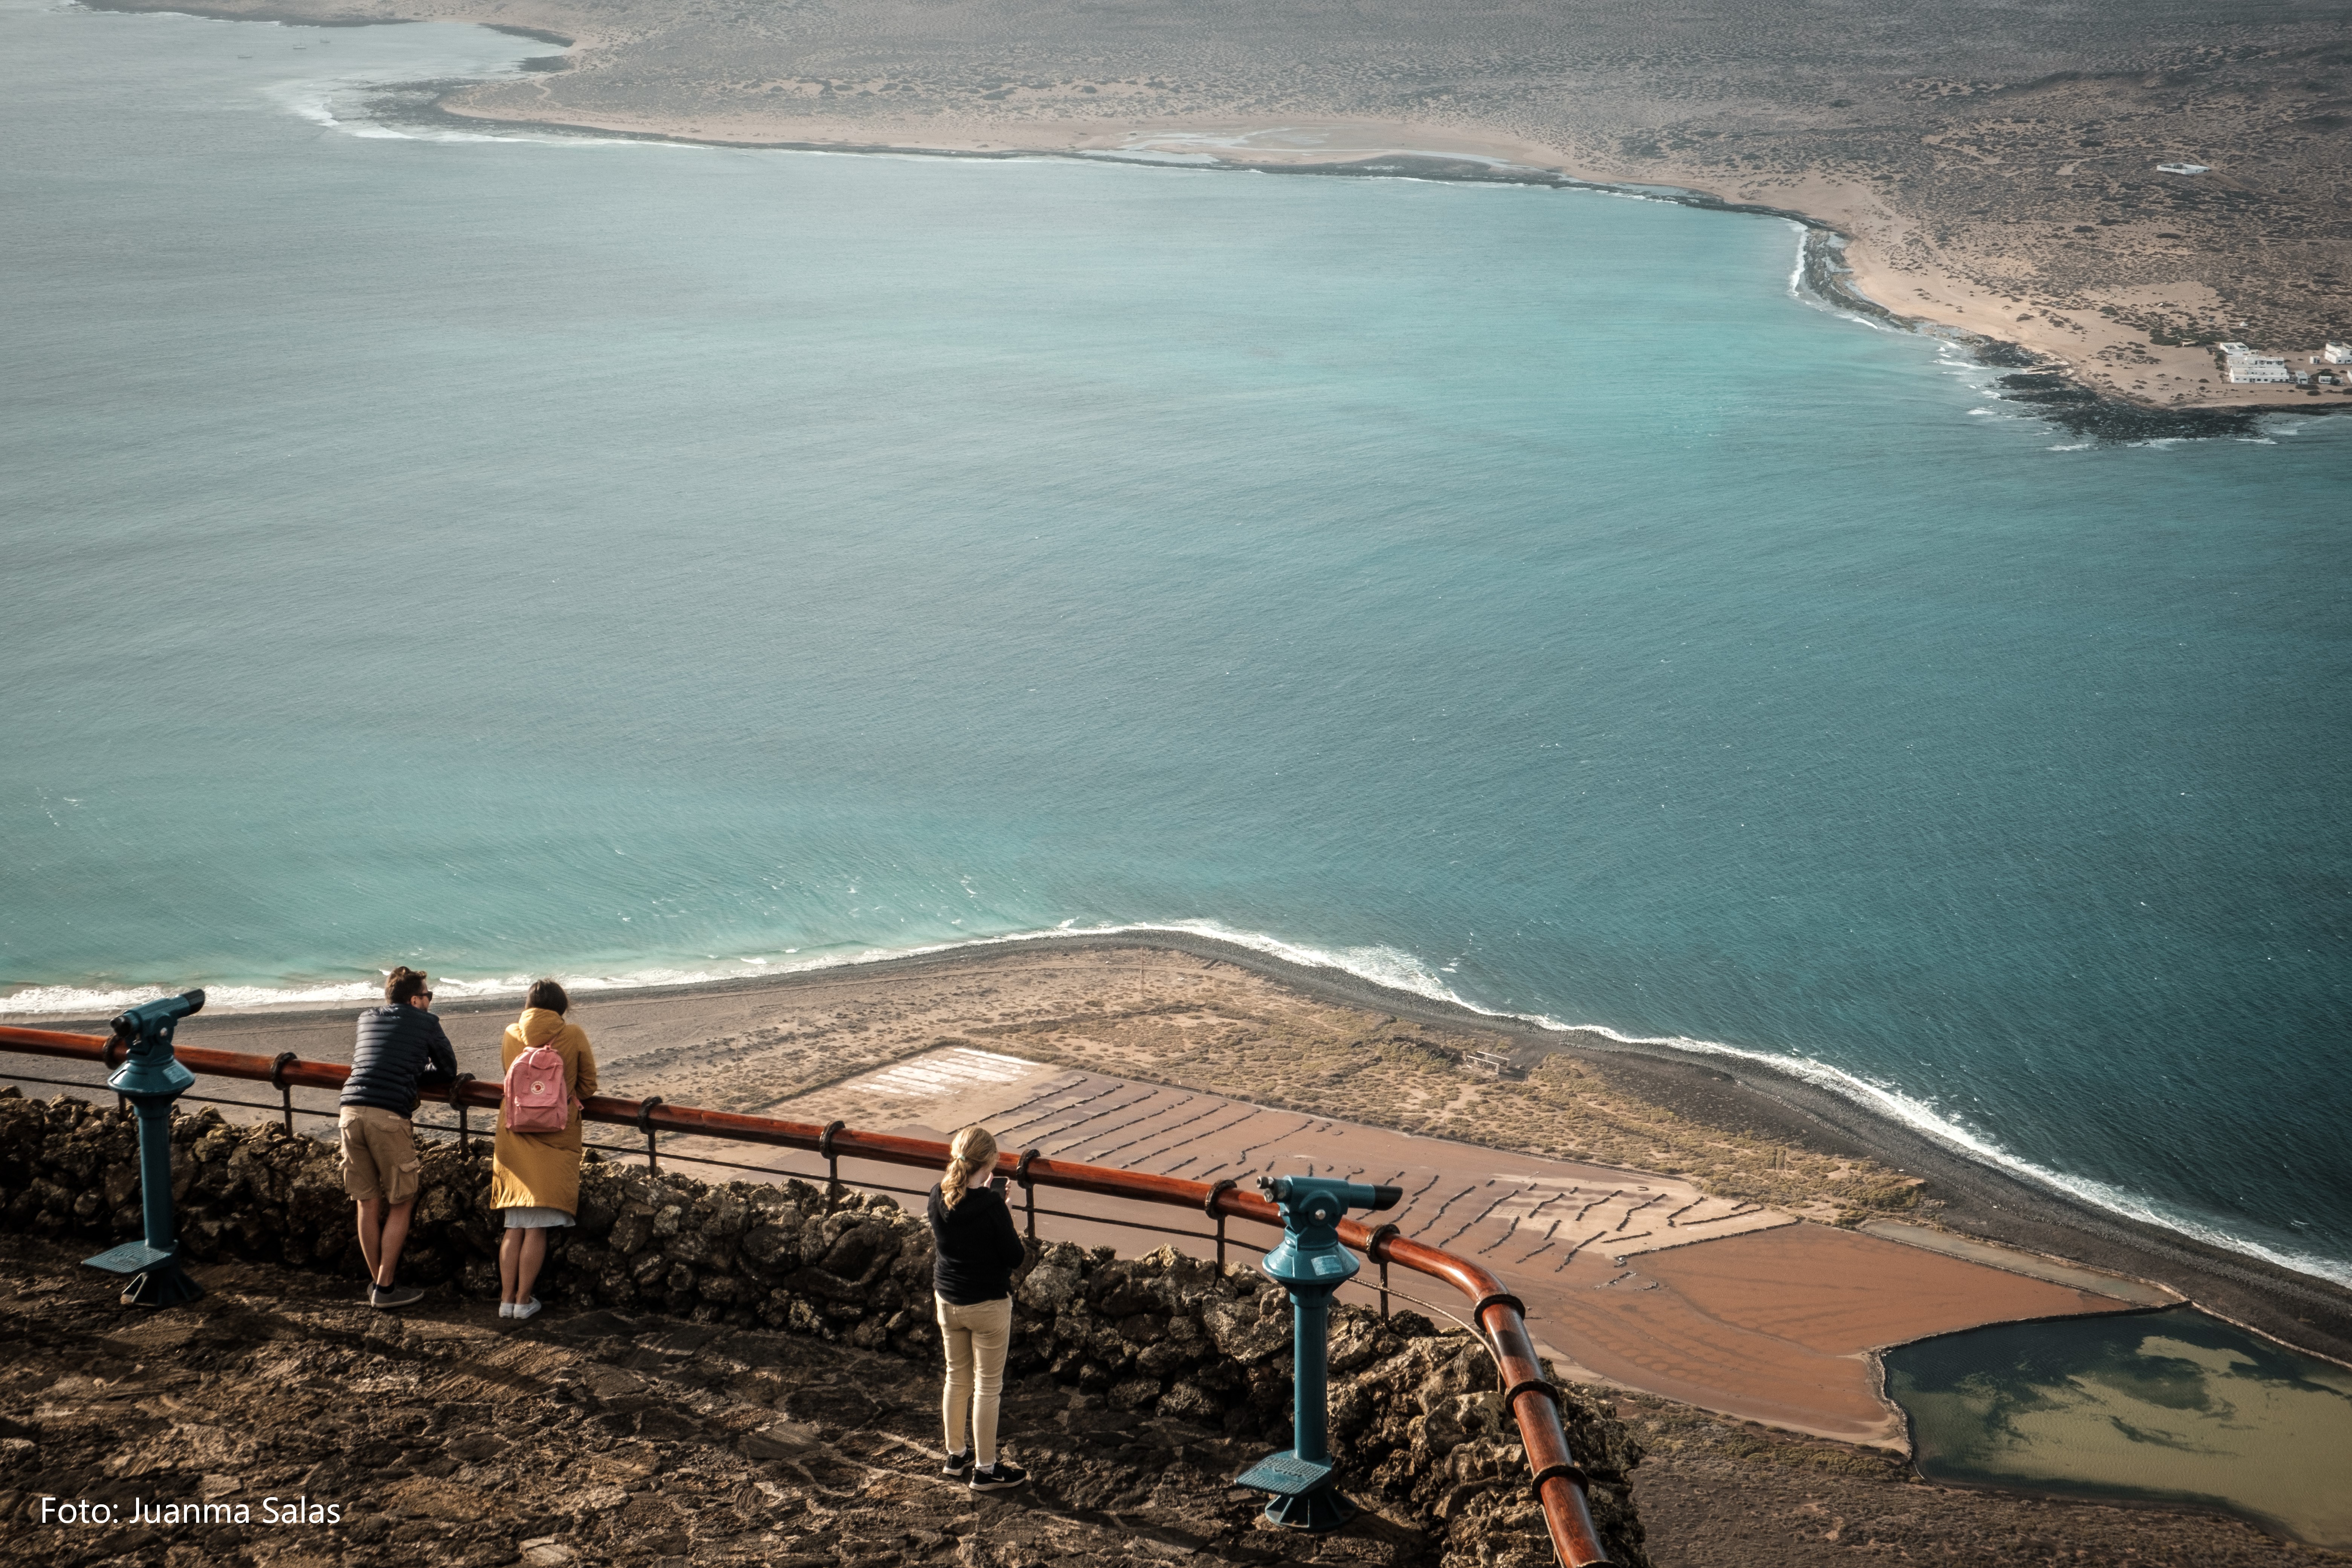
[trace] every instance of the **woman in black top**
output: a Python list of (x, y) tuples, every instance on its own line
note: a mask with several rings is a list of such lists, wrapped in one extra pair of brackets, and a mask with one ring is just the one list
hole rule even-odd
[[(929, 1218), (934, 1244), (935, 1300), (949, 1367), (942, 1406), (948, 1455), (942, 1472), (958, 1477), (971, 1466), (970, 1484), (974, 1490), (1003, 1489), (1023, 1484), (1026, 1472), (998, 1458), (995, 1439), (1011, 1321), (1010, 1279), (1026, 1253), (1002, 1194), (1003, 1178), (992, 1179), (998, 1153), (993, 1136), (977, 1125), (955, 1133), (944, 1177), (929, 1199)], [(967, 1412), (971, 1418), (972, 1448), (964, 1447)]]

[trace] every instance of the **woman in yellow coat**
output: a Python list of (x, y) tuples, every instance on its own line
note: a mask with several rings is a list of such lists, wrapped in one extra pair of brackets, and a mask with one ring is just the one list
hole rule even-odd
[(544, 1260), (548, 1230), (575, 1225), (583, 1151), (582, 1100), (597, 1092), (597, 1068), (587, 1036), (578, 1025), (565, 1022), (569, 998), (557, 982), (545, 978), (531, 984), (520, 1017), (502, 1037), (502, 1074), (526, 1049), (542, 1046), (553, 1049), (562, 1060), (571, 1113), (562, 1131), (525, 1132), (509, 1129), (502, 1106), (495, 1139), (492, 1175), (492, 1205), (506, 1216), (499, 1257), (502, 1289), (500, 1318), (523, 1320), (541, 1310), (532, 1291)]

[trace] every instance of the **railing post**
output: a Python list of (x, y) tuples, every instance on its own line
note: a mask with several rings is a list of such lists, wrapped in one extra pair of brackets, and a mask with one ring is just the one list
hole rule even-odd
[(1203, 1211), (1214, 1220), (1216, 1227), (1216, 1265), (1222, 1272), (1226, 1264), (1226, 1217), (1218, 1207), (1218, 1202), (1223, 1194), (1237, 1185), (1236, 1181), (1228, 1179), (1218, 1182), (1213, 1184), (1203, 1203)]
[(1390, 1267), (1384, 1243), (1402, 1233), (1397, 1224), (1390, 1223), (1381, 1226), (1372, 1232), (1367, 1247), (1367, 1254), (1373, 1257), (1380, 1268), (1379, 1301), (1381, 1321), (1388, 1322), (1391, 1316), (1389, 1291)]
[(661, 1097), (656, 1096), (642, 1100), (636, 1112), (635, 1124), (646, 1138), (649, 1173), (658, 1173), (657, 1151), (655, 1131), (650, 1122), (651, 1112), (665, 1102)]
[(294, 1131), (293, 1109), (291, 1103), (291, 1089), (283, 1077), (288, 1069), (299, 1060), (298, 1054), (288, 1050), (274, 1058), (270, 1082), (281, 1092), (283, 1110), (283, 1124), (285, 1131), (290, 1136)]
[(1041, 1155), (1041, 1151), (1034, 1147), (1023, 1152), (1019, 1158), (1016, 1169), (1016, 1178), (1024, 1190), (1025, 1219), (1025, 1233), (1027, 1241), (1034, 1244), (1036, 1237), (1035, 1221), (1036, 1214), (1034, 1178), (1030, 1170), (1031, 1163)]
[(466, 1086), (476, 1080), (476, 1076), (469, 1073), (460, 1073), (454, 1079), (450, 1097), (452, 1105), (457, 1110), (459, 1124), (461, 1153), (470, 1154), (470, 1133), (468, 1110), (463, 1096)]
[(829, 1214), (838, 1205), (842, 1190), (838, 1173), (838, 1156), (835, 1150), (834, 1143), (835, 1135), (845, 1129), (845, 1122), (836, 1120), (826, 1125), (820, 1135), (819, 1152), (828, 1163), (828, 1181), (826, 1194), (826, 1209)]

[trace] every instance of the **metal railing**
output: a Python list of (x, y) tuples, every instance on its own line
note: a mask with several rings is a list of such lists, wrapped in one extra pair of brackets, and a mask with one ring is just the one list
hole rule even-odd
[[(1595, 1568), (1609, 1562), (1586, 1502), (1587, 1474), (1570, 1454), (1554, 1385), (1546, 1378), (1525, 1323), (1523, 1305), (1493, 1273), (1471, 1260), (1403, 1237), (1392, 1224), (1373, 1227), (1342, 1220), (1340, 1240), (1378, 1265), (1385, 1315), (1391, 1264), (1449, 1284), (1470, 1302), (1467, 1318), (1394, 1291), (1473, 1330), (1496, 1363), (1506, 1405), (1518, 1426), (1540, 1506), (1556, 1552), (1566, 1568)], [(1229, 1219), (1281, 1229), (1282, 1218), (1276, 1205), (1228, 1181), (1208, 1183), (1047, 1158), (1034, 1149), (999, 1155), (998, 1173), (1021, 1185), (1028, 1237), (1041, 1215), (1213, 1241), (1223, 1264)], [(775, 1176), (798, 1173), (659, 1150), (657, 1134), (698, 1136), (817, 1153), (824, 1162), (828, 1198), (839, 1199), (842, 1159), (943, 1171), (950, 1150), (938, 1142), (853, 1130), (839, 1121), (820, 1125), (669, 1104), (657, 1096), (637, 1101), (597, 1095), (583, 1101), (583, 1121), (636, 1130), (645, 1145), (590, 1145), (625, 1154), (642, 1153), (656, 1170), (662, 1157)], [(281, 1113), (290, 1132), (295, 1115), (333, 1116), (293, 1104), (294, 1088), (340, 1091), (351, 1069), (339, 1064), (301, 1060), (289, 1052), (272, 1058), (181, 1045), (176, 1058), (195, 1074), (268, 1083), (280, 1092), (280, 1105), (246, 1100), (213, 1101)], [(1214, 1221), (1214, 1232), (1179, 1230), (1112, 1216), (1036, 1207), (1039, 1187), (1192, 1210)], [(119, 1066), (122, 1042), (108, 1037), (0, 1026), (0, 1050)], [(454, 1084), (425, 1087), (423, 1099), (455, 1108), (461, 1142), (475, 1136), (468, 1112), (499, 1107), (503, 1087), (462, 1075)], [(853, 1186), (916, 1195), (929, 1192), (860, 1181)], [(65, 1082), (62, 1087), (102, 1089), (103, 1086)]]

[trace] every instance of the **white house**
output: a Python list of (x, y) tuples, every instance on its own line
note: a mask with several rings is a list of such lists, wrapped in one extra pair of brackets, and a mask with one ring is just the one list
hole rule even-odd
[(2229, 354), (2225, 362), (2226, 377), (2229, 382), (2237, 384), (2287, 383), (2292, 379), (2284, 355), (2263, 355), (2247, 352)]
[(2352, 364), (2352, 342), (2327, 342), (2324, 349), (2324, 357), (2326, 363), (2334, 364)]

